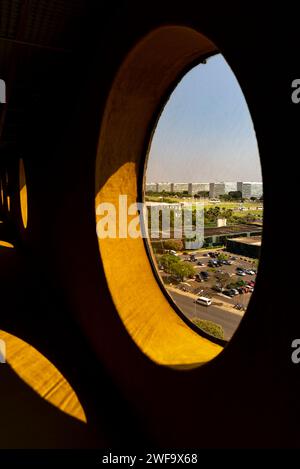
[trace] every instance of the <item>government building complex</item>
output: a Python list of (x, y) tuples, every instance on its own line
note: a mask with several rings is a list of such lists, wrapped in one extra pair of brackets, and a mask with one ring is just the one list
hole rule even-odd
[(146, 193), (152, 192), (157, 193), (167, 192), (170, 193), (187, 193), (192, 196), (196, 194), (205, 192), (209, 193), (209, 198), (214, 199), (231, 192), (241, 191), (241, 198), (250, 199), (251, 197), (260, 198), (263, 194), (263, 187), (262, 182), (248, 182), (193, 182), (189, 183), (183, 182), (155, 182), (146, 183)]

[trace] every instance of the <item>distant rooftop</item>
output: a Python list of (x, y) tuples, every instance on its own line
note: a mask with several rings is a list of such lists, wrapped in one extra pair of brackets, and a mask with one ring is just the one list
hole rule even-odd
[(245, 237), (233, 238), (229, 239), (229, 241), (239, 242), (240, 243), (252, 245), (261, 246), (261, 241), (262, 237), (260, 236), (253, 236), (249, 237)]
[[(222, 227), (204, 228), (204, 233), (205, 237), (215, 236), (216, 235), (218, 236), (242, 233), (255, 232), (261, 233), (262, 231), (262, 226), (260, 226), (252, 224), (241, 224), (237, 225), (227, 226)], [(234, 238), (235, 240), (239, 238)], [(254, 237), (251, 238), (254, 239)], [(241, 238), (244, 239), (246, 238)]]

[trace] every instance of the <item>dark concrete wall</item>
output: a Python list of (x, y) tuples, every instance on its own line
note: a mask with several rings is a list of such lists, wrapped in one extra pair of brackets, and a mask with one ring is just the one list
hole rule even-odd
[[(17, 335), (33, 345), (52, 361), (68, 379), (80, 397), (88, 418), (90, 433), (99, 435), (94, 439), (74, 439), (73, 446), (152, 445), (163, 447), (257, 447), (299, 446), (299, 409), (300, 372), (291, 361), (291, 341), (300, 334), (299, 307), (291, 294), (288, 301), (273, 294), (278, 275), (274, 268), (274, 252), (277, 248), (278, 218), (283, 208), (286, 216), (293, 214), (292, 203), (281, 208), (281, 190), (276, 181), (293, 179), (290, 169), (294, 164), (299, 109), (290, 103), (290, 83), (297, 73), (295, 62), (297, 39), (291, 16), (273, 7), (265, 14), (253, 4), (237, 7), (229, 2), (212, 3), (194, 2), (182, 3), (177, 7), (172, 1), (116, 3), (86, 1), (83, 13), (69, 34), (69, 54), (41, 48), (13, 50), (12, 62), (18, 56), (18, 79), (28, 87), (24, 89), (25, 117), (11, 158), (18, 158), (21, 151), (26, 171), (29, 201), (28, 230), (13, 228), (16, 250), (0, 252), (0, 289), (1, 303), (0, 328)], [(256, 288), (244, 320), (225, 351), (213, 362), (194, 370), (182, 371), (157, 366), (141, 353), (125, 330), (111, 299), (99, 254), (95, 230), (94, 191), (96, 151), (103, 110), (115, 74), (131, 48), (151, 30), (165, 24), (187, 25), (205, 34), (217, 44), (240, 82), (253, 119), (261, 157), (264, 185), (265, 218), (261, 259)], [(26, 446), (68, 446), (71, 429), (66, 422), (66, 439), (62, 436), (63, 422), (34, 414), (33, 423), (45, 437), (38, 444), (34, 437), (26, 439)], [(22, 447), (22, 432), (16, 433), (13, 428), (23, 415), (16, 413), (14, 423), (8, 414), (5, 421), (11, 421), (10, 447)], [(281, 32), (286, 21), (289, 25), (288, 36)], [(58, 424), (60, 428), (59, 443), (54, 435)], [(1, 397), (3, 419), (7, 407)], [(16, 381), (11, 380), (11, 389), (16, 390)], [(14, 397), (18, 392), (7, 392), (6, 396)], [(298, 200), (295, 192), (288, 199)]]
[(260, 246), (253, 244), (249, 244), (237, 241), (231, 240), (230, 239), (226, 241), (226, 248), (229, 252), (241, 255), (252, 258), (254, 258), (258, 259), (260, 255)]

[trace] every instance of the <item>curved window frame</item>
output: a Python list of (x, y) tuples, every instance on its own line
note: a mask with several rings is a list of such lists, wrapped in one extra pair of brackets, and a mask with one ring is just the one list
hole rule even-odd
[[(147, 161), (151, 139), (165, 104), (180, 80), (193, 67), (219, 51), (212, 42), (196, 30), (183, 26), (164, 26), (152, 32), (138, 43), (125, 59), (116, 76), (108, 97), (102, 121), (96, 161), (95, 196), (96, 224), (99, 219), (96, 208), (102, 203), (111, 203), (117, 208), (119, 195), (126, 194), (128, 198), (128, 205), (143, 200), (143, 193), (145, 173), (145, 161)], [(143, 353), (156, 363), (162, 365), (191, 367), (208, 362), (218, 356), (226, 342), (215, 338), (200, 330), (187, 319), (175, 304), (163, 285), (154, 264), (149, 243), (144, 239), (109, 239), (98, 239), (99, 249), (109, 289), (117, 311), (128, 333)]]

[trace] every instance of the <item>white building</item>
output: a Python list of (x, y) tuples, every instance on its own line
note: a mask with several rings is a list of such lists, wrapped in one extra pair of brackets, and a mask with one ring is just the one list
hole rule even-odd
[(188, 191), (189, 185), (188, 183), (172, 183), (171, 186), (171, 192), (179, 192), (181, 193), (185, 191)]
[(238, 182), (237, 185), (237, 190), (241, 192), (242, 193), (242, 197), (248, 199), (252, 197), (260, 198), (263, 194), (263, 187), (262, 182)]
[(208, 183), (189, 183), (188, 186), (188, 191), (189, 195), (193, 195), (198, 193), (199, 192), (209, 192), (210, 186), (210, 184)]
[(237, 191), (237, 182), (220, 182), (218, 183), (210, 183), (209, 186), (209, 197), (212, 198), (217, 198), (221, 195), (227, 194), (230, 192)]
[(163, 191), (167, 192), (171, 192), (171, 189), (172, 183), (168, 182), (161, 182), (157, 183), (157, 192), (163, 192)]
[(217, 227), (223, 227), (227, 226), (227, 219), (225, 218), (218, 218), (217, 221)]
[(145, 187), (145, 191), (148, 192), (157, 192), (157, 183), (146, 183)]

